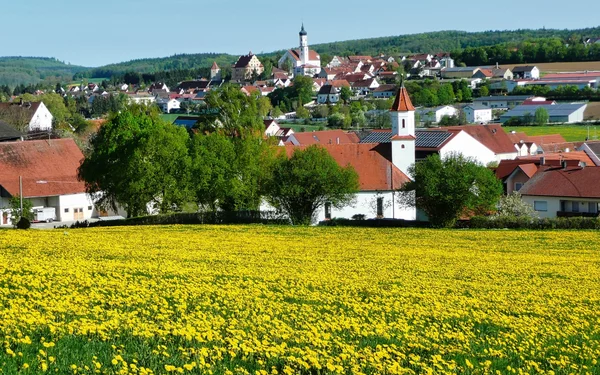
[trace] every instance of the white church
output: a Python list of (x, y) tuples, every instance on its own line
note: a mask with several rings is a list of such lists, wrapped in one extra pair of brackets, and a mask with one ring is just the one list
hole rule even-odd
[(288, 50), (281, 58), (278, 63), (278, 67), (283, 70), (286, 65), (286, 60), (292, 68), (294, 75), (314, 76), (321, 72), (321, 59), (319, 54), (315, 51), (309, 49), (307, 34), (303, 24), (301, 30), (299, 33), (300, 45), (299, 49)]

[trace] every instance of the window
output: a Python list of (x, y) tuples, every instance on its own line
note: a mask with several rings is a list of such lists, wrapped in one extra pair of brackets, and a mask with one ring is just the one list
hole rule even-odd
[(589, 202), (588, 205), (588, 212), (593, 213), (598, 213), (598, 204), (595, 202)]
[(329, 202), (325, 204), (325, 218), (326, 220), (330, 220), (331, 218), (331, 202), (330, 204)]
[(88, 211), (91, 211), (92, 210), (92, 206), (88, 206)]
[(402, 128), (405, 128), (405, 119), (402, 119)]
[(377, 216), (378, 218), (382, 218), (383, 216), (383, 197), (378, 197), (377, 200)]
[(514, 190), (516, 191), (518, 191), (522, 188), (523, 184), (524, 183), (517, 182), (516, 184), (515, 182), (515, 186)]
[(547, 201), (534, 201), (534, 210), (537, 211), (543, 212), (547, 211)]
[(572, 204), (572, 212), (577, 212), (581, 211), (579, 209), (579, 202), (573, 201)]
[(65, 208), (64, 211), (64, 213), (69, 213), (69, 208)]

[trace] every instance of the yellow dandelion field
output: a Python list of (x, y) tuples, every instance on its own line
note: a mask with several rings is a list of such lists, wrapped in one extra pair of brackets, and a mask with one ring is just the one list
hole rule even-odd
[(255, 226), (165, 226), (42, 231), (0, 231), (0, 374), (19, 374), (273, 374), (600, 374), (600, 234), (592, 231), (492, 231), (400, 229), (313, 228)]

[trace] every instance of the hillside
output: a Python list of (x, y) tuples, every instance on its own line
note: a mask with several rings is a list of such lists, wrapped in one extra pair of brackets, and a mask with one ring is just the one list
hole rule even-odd
[(19, 84), (29, 85), (39, 83), (43, 81), (48, 82), (58, 82), (71, 80), (74, 74), (87, 70), (88, 68), (74, 65), (66, 64), (54, 58), (36, 57), (0, 57), (0, 85), (7, 85), (12, 87)]
[(209, 68), (215, 60), (219, 66), (227, 66), (232, 64), (237, 60), (237, 56), (230, 55), (222, 53), (201, 53), (199, 54), (180, 54), (168, 57), (140, 59), (119, 63), (112, 64), (96, 68), (90, 69), (77, 75), (77, 77), (98, 78), (109, 77), (116, 74), (123, 74), (127, 72), (150, 73), (161, 71), (166, 71), (188, 69)]
[[(478, 32), (452, 31), (442, 31), (394, 36), (343, 41), (310, 45), (326, 60), (334, 55), (375, 55), (382, 54), (395, 55), (403, 53), (440, 52), (458, 51), (471, 47), (492, 46), (505, 43), (516, 43), (543, 38), (557, 38), (570, 44), (579, 43), (583, 37), (600, 36), (600, 27), (571, 30), (542, 29), (536, 30), (501, 30)], [(65, 64), (53, 58), (36, 58), (14, 57), (0, 58), (0, 85), (6, 84), (10, 85), (37, 83), (42, 81), (53, 82), (84, 78), (103, 78), (128, 72), (149, 73), (174, 70), (208, 68), (215, 60), (222, 68), (236, 62), (237, 56), (224, 53), (200, 53), (198, 54), (180, 54), (168, 57), (139, 59), (93, 68), (87, 68)], [(284, 51), (275, 51), (262, 56), (274, 59)]]

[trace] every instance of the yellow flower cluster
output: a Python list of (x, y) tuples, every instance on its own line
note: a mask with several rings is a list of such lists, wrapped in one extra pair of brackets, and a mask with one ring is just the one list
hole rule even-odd
[(600, 374), (600, 234), (590, 231), (460, 231), (400, 229), (310, 228), (250, 226), (165, 226), (43, 231), (0, 231), (0, 374), (180, 374), (191, 373), (235, 375), (329, 374)]

